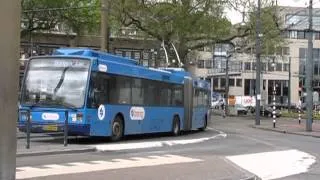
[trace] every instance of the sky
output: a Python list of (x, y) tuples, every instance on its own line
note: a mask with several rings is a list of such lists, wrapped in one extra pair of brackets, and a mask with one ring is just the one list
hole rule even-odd
[[(278, 0), (278, 5), (280, 6), (284, 6), (301, 7), (306, 7), (308, 6), (309, 0)], [(226, 12), (227, 16), (229, 19), (233, 24), (238, 23), (242, 21), (242, 17), (241, 13), (234, 11), (230, 10), (227, 10)], [(320, 0), (313, 0), (313, 7), (318, 8), (320, 8)]]

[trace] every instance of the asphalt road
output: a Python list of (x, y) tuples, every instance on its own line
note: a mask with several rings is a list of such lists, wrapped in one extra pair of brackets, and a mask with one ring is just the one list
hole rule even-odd
[[(74, 154), (65, 154), (45, 156), (23, 157), (17, 158), (17, 179), (83, 179), (168, 179), (243, 179), (252, 177), (256, 175), (263, 179), (320, 179), (319, 150), (320, 138), (283, 134), (251, 128), (249, 125), (255, 123), (248, 117), (227, 118), (223, 119), (219, 116), (214, 116), (209, 124), (209, 129), (204, 132), (193, 132), (177, 137), (172, 137), (165, 135), (156, 135), (149, 137), (130, 137), (126, 140), (116, 144), (100, 140), (91, 141), (90, 139), (84, 140), (77, 145), (103, 146), (105, 151)], [(54, 143), (50, 140), (45, 143)]]

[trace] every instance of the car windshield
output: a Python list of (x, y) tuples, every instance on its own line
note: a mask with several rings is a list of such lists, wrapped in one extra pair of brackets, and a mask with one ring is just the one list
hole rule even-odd
[(21, 104), (29, 105), (48, 106), (55, 106), (82, 107), (84, 103), (85, 96), (85, 92), (87, 81), (90, 61), (86, 60), (73, 59), (51, 58), (44, 58), (40, 59), (31, 59), (28, 70), (23, 87), (22, 92)]

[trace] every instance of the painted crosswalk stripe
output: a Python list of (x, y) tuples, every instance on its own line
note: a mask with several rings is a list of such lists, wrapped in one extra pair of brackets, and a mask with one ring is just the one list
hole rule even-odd
[(144, 142), (132, 143), (126, 143), (106, 144), (92, 146), (98, 151), (112, 151), (129, 150), (136, 149), (153, 148), (157, 148), (167, 146), (183, 145), (190, 144), (199, 143), (219, 138), (226, 138), (227, 134), (221, 131), (210, 128), (210, 129), (218, 132), (220, 134), (218, 134), (211, 136), (198, 138), (177, 140), (173, 140), (155, 141)]
[(186, 163), (199, 162), (203, 160), (193, 158), (175, 155), (169, 155), (157, 156), (138, 157), (134, 157), (126, 159), (114, 159), (111, 161), (99, 161), (81, 162), (77, 162), (69, 163), (65, 165), (61, 164), (56, 164), (44, 165), (44, 167), (50, 167), (45, 169), (33, 167), (21, 167), (17, 168), (16, 179), (23, 179), (39, 177), (43, 177), (55, 175), (60, 175), (80, 173), (108, 170), (128, 168), (139, 167), (154, 166), (171, 164)]
[(292, 150), (278, 151), (249, 154), (239, 155), (233, 156), (229, 156), (226, 158), (234, 163), (259, 177), (264, 180), (269, 180), (274, 179), (281, 178), (302, 173), (307, 172), (312, 164), (316, 163), (316, 157), (304, 152), (297, 150)]

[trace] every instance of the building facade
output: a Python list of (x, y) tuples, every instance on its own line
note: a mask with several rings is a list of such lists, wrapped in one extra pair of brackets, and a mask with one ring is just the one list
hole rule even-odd
[[(308, 42), (308, 8), (284, 7), (278, 7), (278, 15), (281, 21), (282, 27), (282, 36), (285, 40), (285, 45), (277, 48), (277, 53), (270, 55), (261, 57), (261, 85), (260, 89), (262, 100), (262, 104), (271, 104), (274, 92), (275, 94), (277, 103), (285, 105), (288, 104), (289, 96), (292, 104), (298, 104), (300, 99), (304, 102), (305, 96), (305, 78)], [(241, 53), (231, 52), (231, 57), (228, 53), (232, 48), (226, 44), (219, 44), (210, 52), (203, 52), (202, 55), (196, 55), (196, 64), (190, 69), (196, 76), (212, 80), (212, 90), (224, 93), (226, 88), (226, 63), (228, 59), (229, 89), (229, 95), (242, 96), (251, 96), (255, 95), (256, 58), (254, 53)], [(314, 9), (313, 24), (313, 59), (314, 63), (313, 68), (313, 85), (314, 91), (319, 93), (320, 89), (320, 9)], [(275, 86), (276, 92), (272, 91)], [(317, 98), (313, 101), (319, 101)]]

